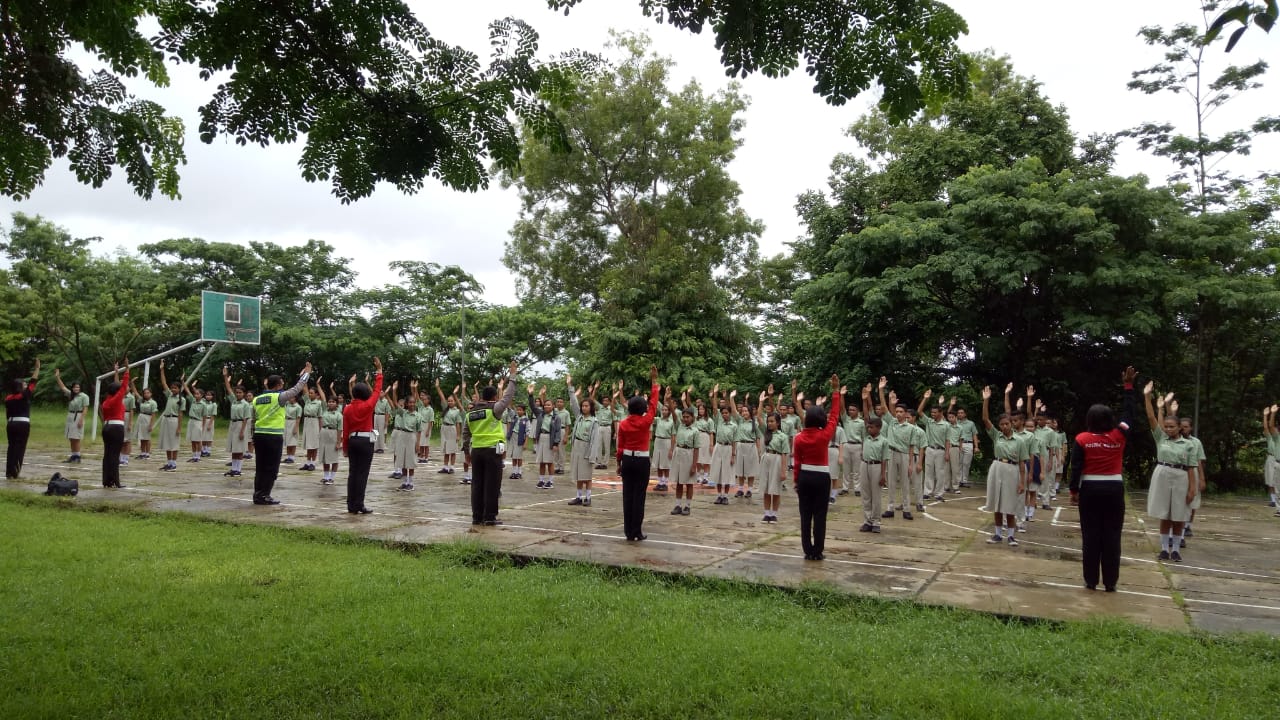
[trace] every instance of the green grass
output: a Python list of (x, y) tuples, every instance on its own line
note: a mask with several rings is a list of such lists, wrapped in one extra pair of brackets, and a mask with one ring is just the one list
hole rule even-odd
[(0, 494), (0, 718), (264, 717), (473, 717), (656, 718), (705, 717), (1096, 717), (1268, 717), (1280, 692), (1280, 642), (1264, 637), (1212, 637), (1153, 632), (1117, 621), (1063, 624), (1011, 622), (977, 613), (850, 597), (819, 586), (790, 591), (706, 579), (560, 563), (527, 563), (468, 544), (414, 548), (390, 547), (331, 532), (234, 525), (12, 493)]

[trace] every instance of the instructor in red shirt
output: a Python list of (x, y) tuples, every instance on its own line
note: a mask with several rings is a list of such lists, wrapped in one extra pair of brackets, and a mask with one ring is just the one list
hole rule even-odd
[(828, 449), (842, 411), (842, 401), (838, 375), (832, 374), (831, 379), (831, 406), (828, 412), (816, 404), (805, 410), (804, 429), (794, 438), (792, 460), (794, 466), (801, 527), (801, 541), (806, 560), (824, 560), (825, 528), (829, 504), (828, 494), (831, 486), (828, 457)]
[(352, 388), (352, 400), (343, 411), (343, 455), (349, 458), (348, 469), (348, 489), (347, 498), (348, 512), (352, 514), (368, 514), (372, 511), (364, 505), (364, 501), (374, 448), (373, 414), (377, 399), (381, 397), (383, 385), (383, 371), (379, 357), (374, 357), (373, 361), (376, 371), (373, 389), (365, 382), (358, 382)]
[(656, 366), (650, 366), (651, 393), (648, 400), (638, 394), (628, 400), (628, 416), (619, 423), (617, 435), (617, 461), (622, 482), (624, 529), (627, 541), (640, 541), (647, 538), (642, 532), (644, 508), (650, 470), (649, 444), (650, 430), (654, 420), (659, 397), (658, 375)]
[(1076, 436), (1071, 452), (1071, 475), (1070, 490), (1073, 501), (1078, 501), (1082, 543), (1083, 574), (1086, 587), (1091, 590), (1096, 589), (1101, 568), (1101, 579), (1107, 592), (1116, 592), (1121, 556), (1121, 542), (1125, 511), (1125, 492), (1122, 472), (1124, 455), (1135, 406), (1134, 384), (1138, 371), (1128, 366), (1123, 373), (1124, 403), (1121, 420), (1117, 426), (1111, 406), (1096, 403), (1088, 409), (1085, 420), (1086, 430)]
[(104, 425), (102, 437), (104, 445), (102, 464), (103, 486), (109, 488), (122, 488), (120, 480), (120, 455), (126, 434), (124, 399), (129, 390), (130, 379), (127, 358), (125, 358), (123, 379), (120, 375), (120, 365), (114, 367), (115, 375), (105, 389), (107, 397), (101, 403), (100, 412)]

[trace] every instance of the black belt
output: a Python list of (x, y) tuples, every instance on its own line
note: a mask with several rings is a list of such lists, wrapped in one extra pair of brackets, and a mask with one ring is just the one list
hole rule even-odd
[(686, 449), (690, 450), (697, 449), (697, 446), (691, 446), (677, 445), (678, 449)]
[(723, 446), (730, 447), (735, 444), (733, 441), (731, 441), (727, 443), (721, 442), (717, 442), (716, 444), (720, 446)]
[(1188, 470), (1189, 466), (1180, 464), (1170, 463), (1158, 461), (1157, 464), (1158, 465), (1169, 467), (1180, 470)]
[(996, 461), (999, 462), (1012, 465), (1017, 465), (1019, 461), (1009, 459), (1001, 458), (997, 458)]
[(864, 464), (865, 463), (869, 465), (874, 465), (883, 464), (883, 460), (864, 460)]
[(155, 413), (143, 413), (141, 412), (137, 414), (139, 414), (143, 416), (147, 416), (149, 417), (153, 415)]
[(931, 445), (927, 447), (931, 449), (946, 450), (945, 446), (935, 446)]
[(655, 440), (660, 439), (664, 439), (669, 440), (672, 438), (669, 436), (664, 437), (660, 436), (655, 436)]
[(786, 454), (775, 450), (770, 449), (766, 449), (766, 453), (769, 454), (781, 455)]

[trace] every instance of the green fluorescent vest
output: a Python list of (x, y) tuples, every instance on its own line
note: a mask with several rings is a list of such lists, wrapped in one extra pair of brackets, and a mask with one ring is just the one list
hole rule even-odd
[(504, 438), (501, 422), (493, 413), (491, 408), (476, 408), (467, 414), (467, 421), (471, 435), (473, 448), (487, 448), (496, 447)]
[(254, 404), (255, 422), (254, 429), (256, 433), (267, 434), (283, 435), (286, 415), (285, 409), (278, 401), (280, 391), (264, 393), (255, 397)]

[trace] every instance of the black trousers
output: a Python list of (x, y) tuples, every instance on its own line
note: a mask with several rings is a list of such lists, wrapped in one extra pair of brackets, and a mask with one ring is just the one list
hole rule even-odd
[(1118, 481), (1085, 481), (1080, 483), (1078, 508), (1081, 528), (1084, 581), (1086, 585), (1097, 586), (1100, 568), (1103, 586), (1114, 589), (1118, 581), (1121, 551), (1121, 540), (1125, 511), (1125, 496), (1123, 483)]
[(282, 434), (267, 434), (255, 432), (253, 438), (255, 448), (254, 499), (261, 499), (269, 497), (273, 488), (278, 475), (284, 439)]
[(364, 504), (369, 474), (374, 451), (374, 444), (371, 439), (363, 437), (350, 437), (348, 441), (348, 465), (347, 504), (348, 510), (354, 512), (363, 508)]
[(120, 485), (120, 473), (119, 468), (120, 456), (124, 441), (125, 429), (123, 425), (108, 424), (104, 426), (102, 434), (104, 446), (102, 462), (103, 487), (116, 487)]
[(650, 469), (650, 459), (646, 457), (623, 455), (619, 470), (622, 482), (622, 496), (624, 523), (624, 532), (628, 540), (638, 539), (643, 535), (642, 528)]
[(471, 495), (472, 521), (477, 522), (497, 521), (498, 513), (498, 501), (501, 490), (502, 474), (504, 463), (502, 456), (498, 454), (495, 447), (476, 447), (471, 449), (472, 472)]
[(830, 478), (829, 473), (806, 470), (801, 470), (796, 485), (801, 526), (801, 537), (802, 547), (806, 557), (822, 554), (825, 544), (826, 522), (829, 508)]
[(21, 472), (30, 433), (30, 423), (9, 421), (6, 425), (7, 446), (6, 461), (6, 479), (18, 479)]

